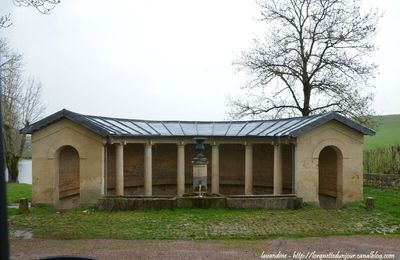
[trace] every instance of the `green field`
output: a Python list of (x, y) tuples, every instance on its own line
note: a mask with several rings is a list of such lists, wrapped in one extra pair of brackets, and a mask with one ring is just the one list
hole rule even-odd
[(379, 116), (377, 117), (379, 125), (376, 131), (376, 135), (371, 137), (366, 135), (363, 149), (368, 150), (378, 147), (383, 147), (390, 146), (396, 144), (400, 144), (400, 115), (387, 115), (383, 116)]
[(16, 203), (18, 203), (21, 198), (27, 198), (30, 202), (32, 198), (32, 185), (27, 184), (7, 183), (7, 204)]
[[(400, 191), (375, 189), (366, 187), (364, 191), (366, 196), (375, 196), (376, 209), (368, 210), (360, 203), (354, 203), (341, 210), (330, 210), (318, 208), (308, 205), (301, 209), (297, 210), (229, 209), (187, 209), (163, 210), (114, 211), (110, 212), (86, 208), (80, 208), (61, 213), (49, 207), (38, 207), (32, 208), (30, 213), (23, 215), (19, 214), (17, 209), (8, 209), (10, 233), (25, 231), (30, 232), (37, 238), (58, 239), (154, 239), (180, 240), (229, 239), (270, 239), (280, 237), (289, 237), (293, 238), (317, 236), (366, 234), (400, 236)], [(13, 190), (17, 186), (11, 186), (8, 190)], [(29, 189), (25, 185), (24, 189), (29, 193)]]

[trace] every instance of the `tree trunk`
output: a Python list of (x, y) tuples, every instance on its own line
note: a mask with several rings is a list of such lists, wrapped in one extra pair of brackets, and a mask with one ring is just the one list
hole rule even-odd
[(7, 160), (8, 176), (8, 181), (11, 182), (17, 183), (18, 181), (19, 170), (18, 169), (18, 165), (20, 157), (14, 155), (10, 155), (5, 159)]
[(309, 116), (311, 112), (310, 105), (311, 92), (311, 88), (308, 83), (304, 83), (303, 81), (303, 86), (304, 100), (303, 107), (301, 113), (302, 111), (302, 116)]

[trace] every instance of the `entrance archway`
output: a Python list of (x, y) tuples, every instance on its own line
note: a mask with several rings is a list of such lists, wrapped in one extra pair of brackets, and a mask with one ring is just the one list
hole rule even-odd
[(343, 157), (340, 149), (334, 146), (327, 146), (322, 149), (319, 155), (319, 161), (318, 166), (319, 170), (318, 183), (318, 187), (319, 202), (321, 207), (326, 208), (337, 208), (341, 206), (342, 202), (342, 173)]
[(58, 169), (59, 175), (58, 174), (59, 182), (58, 180), (59, 203), (59, 208), (63, 209), (67, 209), (79, 206), (80, 200), (80, 160), (78, 151), (74, 147), (70, 146), (65, 146), (60, 148), (59, 155), (59, 165)]

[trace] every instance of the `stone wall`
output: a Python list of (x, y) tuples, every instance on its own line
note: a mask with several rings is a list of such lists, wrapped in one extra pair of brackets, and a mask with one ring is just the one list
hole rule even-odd
[(363, 188), (362, 177), (363, 171), (362, 167), (363, 145), (363, 135), (359, 132), (348, 127), (336, 121), (331, 121), (298, 136), (297, 139), (295, 163), (295, 187), (296, 195), (302, 198), (306, 202), (319, 204), (319, 159), (321, 151), (326, 147), (333, 147), (339, 152), (338, 155), (343, 160), (338, 160), (337, 177), (337, 198), (340, 205), (352, 202), (363, 200), (362, 186)]
[(379, 174), (365, 173), (364, 176), (364, 185), (366, 186), (370, 186), (380, 188), (392, 188), (400, 190), (400, 174)]
[[(80, 204), (94, 204), (100, 196), (104, 194), (103, 190), (104, 186), (104, 174), (103, 170), (104, 164), (104, 138), (87, 129), (82, 127), (67, 119), (62, 119), (37, 131), (32, 134), (32, 202), (38, 204), (46, 204), (58, 207), (63, 196), (76, 194), (77, 192), (70, 194), (63, 193), (68, 190), (77, 190), (79, 186)], [(71, 157), (71, 150), (63, 150), (67, 147), (72, 147), (78, 153)]]

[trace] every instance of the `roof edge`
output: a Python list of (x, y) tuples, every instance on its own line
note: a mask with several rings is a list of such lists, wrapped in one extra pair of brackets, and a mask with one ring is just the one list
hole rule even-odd
[[(88, 129), (101, 136), (106, 137), (115, 134), (90, 119), (93, 118), (103, 118), (103, 117), (83, 115), (64, 109), (63, 109), (34, 123), (20, 130), (20, 134), (30, 134), (64, 118), (68, 119), (83, 127)], [(329, 113), (317, 115), (313, 115), (306, 117), (302, 117), (303, 119), (317, 117), (317, 120), (311, 120), (298, 128), (295, 128), (292, 132), (288, 129), (282, 136), (296, 137), (332, 120), (335, 120), (365, 135), (373, 136), (376, 132), (336, 112), (329, 112)], [(246, 121), (249, 122), (265, 122), (270, 120), (258, 120), (256, 121)], [(289, 119), (297, 119), (295, 118), (287, 118), (282, 120), (271, 120), (272, 121), (283, 121)], [(235, 121), (223, 121), (232, 125)], [(186, 122), (187, 121), (179, 121), (179, 124)], [(198, 121), (193, 121), (197, 126)], [(155, 122), (164, 122), (162, 121), (152, 121)], [(214, 121), (213, 124), (218, 123)], [(250, 137), (252, 135), (246, 135)]]
[(305, 125), (301, 127), (301, 128), (287, 134), (293, 137), (296, 137), (317, 127), (328, 122), (328, 121), (335, 120), (365, 135), (371, 136), (375, 135), (375, 131), (364, 126), (359, 123), (340, 114), (336, 112), (330, 112), (325, 114), (322, 118), (318, 120)]
[(108, 132), (99, 127), (91, 122), (81, 115), (73, 112), (66, 109), (61, 109), (63, 110), (58, 111), (24, 128), (20, 129), (20, 134), (30, 134), (43, 128), (51, 124), (64, 118), (72, 121), (104, 137), (108, 135)]

